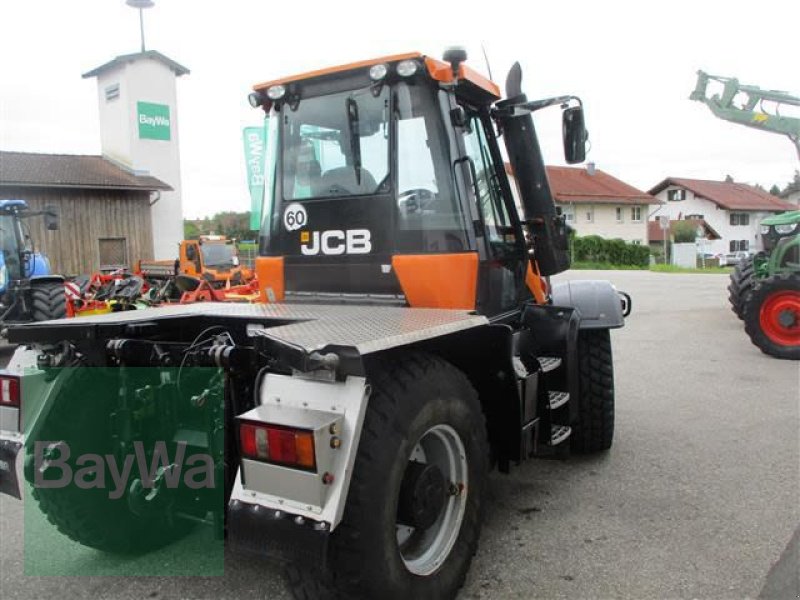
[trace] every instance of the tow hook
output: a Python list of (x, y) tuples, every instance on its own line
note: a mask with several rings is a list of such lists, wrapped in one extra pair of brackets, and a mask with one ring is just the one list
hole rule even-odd
[(620, 297), (621, 305), (622, 305), (623, 317), (628, 317), (632, 310), (632, 300), (630, 295), (624, 292), (618, 291), (617, 292)]

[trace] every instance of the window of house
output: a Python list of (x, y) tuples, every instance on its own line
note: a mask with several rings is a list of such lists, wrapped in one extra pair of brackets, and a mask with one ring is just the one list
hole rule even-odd
[(630, 240), (633, 245), (641, 245), (641, 240), (639, 239)]
[(668, 201), (682, 201), (686, 199), (686, 190), (682, 189), (673, 189), (668, 191), (667, 197)]
[(744, 226), (749, 225), (749, 213), (736, 213), (732, 212), (730, 215), (730, 225), (735, 226)]
[(641, 222), (642, 218), (641, 217), (641, 207), (639, 206), (635, 206), (631, 208), (631, 221), (634, 222)]
[(594, 211), (592, 206), (588, 206), (590, 207), (587, 207), (584, 214), (585, 222), (590, 223), (592, 223), (594, 219)]
[(572, 208), (565, 208), (561, 210), (564, 216), (567, 223), (573, 223), (575, 220), (575, 216), (574, 212)]
[(731, 240), (729, 244), (730, 252), (745, 251), (749, 251), (749, 240)]
[(108, 270), (122, 268), (128, 266), (127, 248), (127, 242), (126, 238), (99, 238), (98, 242), (99, 246), (99, 261), (101, 270)]
[(616, 207), (616, 222), (619, 223), (623, 223), (624, 221), (623, 207)]
[(702, 214), (689, 214), (684, 217), (688, 220), (700, 220), (704, 219), (704, 215)]

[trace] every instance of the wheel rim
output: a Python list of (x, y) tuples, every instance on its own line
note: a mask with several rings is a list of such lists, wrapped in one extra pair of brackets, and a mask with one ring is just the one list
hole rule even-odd
[(448, 488), (443, 505), (434, 523), (425, 530), (396, 522), (396, 536), (399, 550), (406, 568), (415, 575), (426, 576), (434, 572), (445, 562), (457, 540), (465, 512), (468, 492), (468, 464), (464, 445), (458, 433), (450, 425), (441, 424), (431, 428), (423, 434), (415, 446), (408, 463), (416, 462), (435, 466), (442, 472)]
[(800, 292), (794, 291), (779, 291), (768, 296), (762, 305), (760, 312), (760, 326), (767, 338), (774, 343), (785, 346), (793, 346), (800, 345)]

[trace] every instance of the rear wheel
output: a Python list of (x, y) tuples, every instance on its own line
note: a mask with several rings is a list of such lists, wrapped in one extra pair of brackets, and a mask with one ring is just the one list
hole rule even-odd
[(343, 520), (331, 536), (328, 569), (314, 578), (295, 567), (289, 569), (290, 583), (297, 598), (401, 598), (428, 599), (453, 598), (462, 585), (478, 542), (489, 453), (484, 420), (477, 394), (463, 373), (437, 356), (413, 353), (374, 363), (369, 370), (372, 389)]
[(46, 417), (36, 436), (37, 440), (52, 442), (44, 452), (41, 464), (35, 464), (33, 454), (27, 454), (25, 464), (25, 477), (32, 486), (32, 495), (49, 522), (64, 535), (81, 544), (101, 551), (124, 554), (137, 554), (158, 548), (182, 536), (191, 529), (191, 524), (186, 521), (168, 518), (165, 511), (154, 517), (141, 517), (131, 512), (126, 494), (115, 500), (109, 498), (110, 491), (117, 485), (107, 464), (102, 464), (101, 473), (95, 476), (95, 481), (102, 481), (107, 485), (86, 487), (74, 482), (54, 487), (45, 487), (41, 481), (37, 483), (35, 470), (43, 481), (57, 479), (63, 475), (63, 468), (58, 460), (67, 447), (70, 456), (65, 462), (77, 479), (85, 457), (95, 455), (99, 457), (113, 453), (113, 442), (111, 434), (113, 417), (107, 405), (107, 399), (95, 393), (80, 394), (81, 389), (101, 390), (105, 380), (110, 390), (119, 386), (119, 379), (104, 374), (104, 369), (84, 367), (73, 367), (62, 371), (60, 377), (64, 378), (57, 403)]
[(63, 282), (55, 281), (49, 281), (37, 282), (35, 280), (31, 282), (31, 316), (34, 321), (41, 321), (65, 318), (66, 314), (66, 296)]
[(573, 429), (570, 448), (577, 453), (593, 453), (608, 450), (613, 442), (615, 416), (613, 363), (610, 333), (607, 329), (581, 330), (578, 339), (578, 363), (579, 376), (578, 419)]
[(761, 280), (755, 285), (744, 306), (745, 330), (753, 343), (765, 353), (783, 359), (800, 360), (800, 274), (779, 274)]
[(752, 258), (741, 260), (730, 275), (730, 282), (728, 286), (729, 296), (732, 311), (741, 319), (743, 318), (742, 310), (744, 302), (747, 296), (752, 289), (754, 281), (754, 262)]

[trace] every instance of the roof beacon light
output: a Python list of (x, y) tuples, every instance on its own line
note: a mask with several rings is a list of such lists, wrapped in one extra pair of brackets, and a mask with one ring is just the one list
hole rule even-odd
[(372, 66), (369, 70), (369, 75), (370, 79), (377, 82), (385, 78), (388, 72), (387, 64), (377, 64)]
[(404, 60), (397, 64), (396, 70), (398, 74), (402, 77), (409, 77), (414, 75), (417, 71), (418, 67), (418, 63), (413, 60)]
[(276, 101), (282, 99), (286, 92), (286, 89), (284, 85), (279, 85), (270, 86), (267, 91), (267, 95), (271, 100)]

